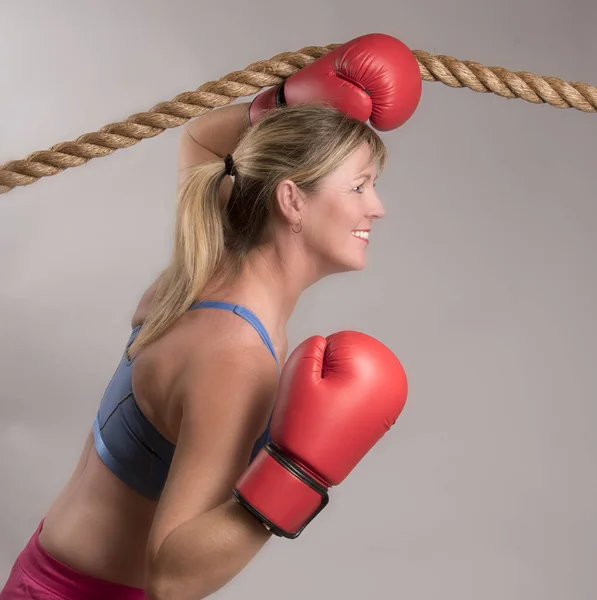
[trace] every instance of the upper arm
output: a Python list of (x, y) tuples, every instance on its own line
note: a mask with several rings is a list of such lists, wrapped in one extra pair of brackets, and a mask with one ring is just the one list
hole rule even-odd
[(131, 320), (132, 329), (143, 324), (150, 309), (155, 295), (158, 283), (156, 279), (144, 292), (139, 302)]
[(158, 505), (148, 544), (148, 557), (155, 556), (166, 537), (179, 526), (230, 499), (236, 482), (248, 465), (252, 448), (267, 424), (273, 405), (277, 383), (277, 369), (274, 361), (260, 340), (239, 343), (236, 339), (230, 342), (217, 342), (217, 349), (209, 348), (208, 354), (204, 351), (193, 358), (178, 379), (178, 391), (182, 408), (182, 418), (175, 452), (167, 481)]
[(226, 106), (212, 111), (187, 123), (181, 130), (178, 149), (178, 161), (179, 185), (184, 179), (186, 171), (190, 168), (208, 161), (224, 158), (228, 153), (232, 153), (249, 124), (248, 109), (249, 103), (244, 102)]

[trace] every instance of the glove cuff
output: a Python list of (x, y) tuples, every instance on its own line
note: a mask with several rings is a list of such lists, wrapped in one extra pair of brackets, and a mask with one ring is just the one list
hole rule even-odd
[(233, 492), (235, 500), (246, 509), (275, 535), (291, 539), (296, 539), (305, 528), (325, 507), (329, 501), (327, 487), (323, 485), (287, 455), (274, 443), (270, 442), (261, 450), (247, 470), (239, 480)]
[(251, 125), (254, 125), (258, 121), (268, 112), (272, 109), (287, 105), (285, 97), (284, 88), (285, 81), (277, 86), (268, 89), (257, 96), (252, 100), (249, 106), (249, 120)]

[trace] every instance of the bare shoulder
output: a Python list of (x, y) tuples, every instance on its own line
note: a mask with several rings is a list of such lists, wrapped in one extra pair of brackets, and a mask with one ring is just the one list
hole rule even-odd
[(188, 377), (197, 372), (199, 366), (204, 365), (218, 373), (233, 375), (237, 373), (244, 373), (248, 370), (257, 372), (262, 376), (267, 373), (271, 379), (277, 380), (277, 363), (257, 331), (249, 322), (228, 310), (202, 309), (187, 312), (181, 324), (181, 335), (185, 337), (184, 349), (185, 358), (181, 361), (178, 379), (186, 372)]
[[(267, 412), (272, 410), (278, 376), (278, 366), (270, 351), (252, 325), (232, 312), (218, 309), (197, 309), (186, 312), (177, 323), (159, 339), (141, 351), (136, 360), (133, 374), (135, 390), (139, 404), (169, 438), (174, 441), (178, 438), (182, 413), (201, 415), (212, 408), (213, 397), (220, 393), (208, 388), (220, 386), (223, 394), (227, 385), (246, 384), (248, 390), (253, 381), (255, 387), (252, 402), (258, 397), (262, 405), (254, 407), (257, 428), (262, 430), (267, 422)], [(231, 392), (221, 403), (238, 401)]]

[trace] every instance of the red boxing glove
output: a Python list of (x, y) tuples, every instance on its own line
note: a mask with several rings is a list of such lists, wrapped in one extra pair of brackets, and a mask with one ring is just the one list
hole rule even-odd
[(394, 129), (402, 125), (412, 116), (420, 100), (422, 89), (422, 81), (417, 60), (410, 49), (397, 39), (386, 34), (369, 34), (357, 38), (339, 47), (299, 70), (278, 86), (267, 90), (256, 97), (251, 104), (249, 112), (250, 123), (255, 123), (267, 112), (273, 108), (285, 105), (291, 106), (303, 103), (326, 103), (347, 115), (365, 122), (369, 120), (374, 128), (382, 131)]
[(327, 337), (314, 336), (301, 343), (290, 356), (282, 372), (270, 428), (272, 440), (258, 454), (238, 481), (234, 491), (235, 499), (276, 535), (295, 539), (328, 502), (328, 488), (341, 483), (367, 453), (395, 422), (403, 409), (407, 395), (406, 375), (398, 359), (388, 348), (374, 338), (359, 332), (345, 331)]

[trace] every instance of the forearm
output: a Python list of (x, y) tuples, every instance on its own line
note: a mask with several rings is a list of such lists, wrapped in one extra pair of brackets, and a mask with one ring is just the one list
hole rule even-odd
[(174, 598), (178, 600), (198, 600), (206, 597), (215, 592), (235, 577), (251, 560), (270, 538), (272, 534), (243, 508), (232, 500), (192, 520), (185, 523), (176, 529), (165, 539), (153, 561), (148, 589), (148, 600), (160, 600)]
[(216, 157), (223, 158), (234, 151), (241, 137), (250, 125), (249, 118), (249, 109), (250, 103), (245, 102), (226, 106), (212, 111), (187, 123), (184, 127), (185, 132), (197, 143)]
[[(228, 154), (233, 153), (241, 137), (250, 126), (249, 117), (249, 103), (239, 103), (214, 110), (186, 124), (182, 130), (179, 149), (179, 186), (184, 179), (188, 168), (208, 161), (221, 160)], [(229, 199), (232, 187), (232, 179), (226, 176), (221, 183), (220, 192), (220, 198), (223, 204)]]

